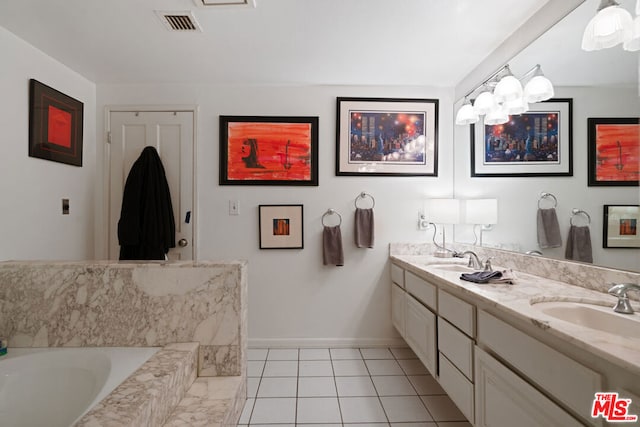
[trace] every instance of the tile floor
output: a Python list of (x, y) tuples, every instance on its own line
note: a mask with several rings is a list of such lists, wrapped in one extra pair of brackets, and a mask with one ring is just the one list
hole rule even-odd
[(298, 349), (248, 349), (248, 398), (239, 422), (239, 426), (288, 426), (301, 425), (305, 427), (328, 426), (344, 426), (365, 427), (371, 426), (416, 427), (471, 427), (465, 418), (409, 348), (339, 348), (333, 349), (302, 348)]

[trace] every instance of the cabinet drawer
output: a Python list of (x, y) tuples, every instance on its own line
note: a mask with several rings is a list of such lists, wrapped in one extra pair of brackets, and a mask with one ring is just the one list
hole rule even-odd
[(473, 348), (474, 344), (472, 340), (449, 323), (441, 317), (438, 317), (438, 350), (445, 355), (469, 380), (473, 381)]
[(400, 267), (394, 264), (391, 264), (391, 277), (392, 281), (401, 287), (404, 288), (404, 270)]
[(392, 284), (391, 295), (392, 322), (394, 326), (400, 334), (401, 336), (405, 337), (405, 307), (406, 303), (405, 296), (406, 295), (405, 291), (395, 284)]
[(439, 353), (439, 380), (440, 384), (458, 408), (471, 423), (474, 424), (474, 385), (463, 375), (456, 368), (442, 353)]
[(475, 335), (475, 307), (468, 303), (446, 292), (441, 290), (438, 295), (438, 314), (446, 319), (452, 324), (469, 336), (473, 338)]
[(525, 426), (576, 427), (583, 425), (566, 412), (491, 356), (480, 349), (476, 347), (475, 358), (476, 369), (475, 390), (476, 416), (476, 427), (511, 427), (515, 425)]
[(437, 292), (437, 287), (414, 274), (407, 271), (405, 274), (405, 287), (407, 291), (431, 309), (436, 310)]
[(410, 295), (406, 293), (405, 322), (405, 340), (416, 354), (428, 370), (433, 376), (437, 376), (437, 370), (436, 366), (437, 362), (436, 316), (424, 306)]
[(577, 414), (585, 414), (585, 420), (594, 425), (598, 425), (597, 420), (590, 418), (591, 408), (595, 393), (602, 390), (602, 380), (601, 375), (559, 352), (484, 311), (480, 311), (478, 315), (478, 342), (483, 344), (490, 348), (493, 352), (543, 390), (571, 409)]

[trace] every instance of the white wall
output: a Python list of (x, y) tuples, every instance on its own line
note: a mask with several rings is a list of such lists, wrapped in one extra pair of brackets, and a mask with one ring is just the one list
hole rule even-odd
[[(593, 252), (594, 264), (635, 271), (640, 268), (640, 250), (626, 249), (602, 249), (603, 204), (640, 204), (640, 192), (638, 187), (588, 187), (588, 140), (587, 117), (637, 117), (640, 111), (640, 102), (635, 89), (626, 88), (562, 87), (556, 89), (556, 98), (573, 98), (573, 177), (471, 178), (470, 173), (470, 137), (469, 126), (455, 126), (455, 195), (460, 198), (497, 198), (499, 206), (498, 223), (491, 232), (484, 233), (483, 240), (486, 245), (519, 251), (538, 250), (536, 227), (536, 213), (539, 194), (544, 191), (554, 194), (558, 200), (557, 212), (564, 247), (543, 250), (545, 256), (563, 259), (572, 208), (578, 208), (588, 212), (592, 220), (590, 228)], [(456, 240), (462, 242), (474, 241), (467, 226), (456, 226)]]
[[(397, 337), (390, 320), (390, 296), (388, 264), (388, 246), (389, 242), (426, 241), (426, 234), (417, 231), (417, 213), (427, 196), (452, 196), (453, 156), (452, 89), (433, 88), (305, 86), (265, 87), (227, 87), (192, 85), (97, 85), (98, 106), (136, 104), (199, 104), (197, 139), (198, 251), (200, 259), (228, 260), (241, 258), (249, 260), (249, 335), (253, 344), (262, 342), (286, 344), (301, 343), (312, 344), (318, 340), (330, 340), (336, 343), (381, 343)], [(396, 177), (335, 177), (336, 100), (337, 96), (439, 98), (439, 178)], [(219, 116), (228, 115), (296, 115), (319, 116), (319, 187), (218, 186)], [(258, 204), (304, 204), (304, 250), (259, 250), (258, 245)], [(329, 208), (334, 208), (344, 216), (342, 229), (345, 254), (345, 267), (322, 266), (321, 237), (321, 216)], [(370, 192), (376, 199), (376, 244), (374, 249), (357, 249), (353, 243), (354, 198), (362, 191)], [(240, 216), (228, 216), (228, 202), (232, 198), (240, 201)], [(104, 123), (98, 123), (100, 133)]]
[[(0, 158), (0, 203), (1, 209), (0, 234), (0, 260), (43, 259), (89, 259), (93, 257), (95, 150), (95, 85), (57, 61), (0, 27), (0, 51), (2, 58), (0, 74), (0, 144), (2, 151)], [(84, 124), (83, 167), (79, 167), (28, 157), (29, 118), (28, 107), (30, 77), (35, 79), (64, 93), (84, 103)], [(61, 215), (61, 198), (70, 198), (70, 215)]]

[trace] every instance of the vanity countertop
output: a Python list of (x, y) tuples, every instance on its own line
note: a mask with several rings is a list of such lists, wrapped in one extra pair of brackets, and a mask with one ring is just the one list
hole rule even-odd
[[(466, 259), (438, 258), (427, 255), (392, 255), (390, 257), (393, 263), (437, 285), (442, 289), (454, 291), (471, 302), (475, 302), (481, 307), (491, 307), (504, 314), (530, 323), (544, 332), (560, 338), (564, 341), (601, 357), (636, 375), (640, 375), (640, 339), (623, 336), (624, 330), (619, 336), (557, 319), (543, 313), (531, 303), (547, 301), (562, 301), (581, 302), (612, 307), (616, 301), (614, 297), (600, 292), (534, 275), (516, 271), (517, 281), (516, 285), (500, 284), (479, 284), (461, 280), (459, 271), (449, 271), (434, 267), (432, 265), (453, 263), (466, 265)], [(630, 316), (637, 316), (640, 320), (640, 306), (633, 304), (637, 312)], [(501, 270), (500, 266), (494, 266), (494, 270)], [(615, 314), (623, 317), (629, 315)]]

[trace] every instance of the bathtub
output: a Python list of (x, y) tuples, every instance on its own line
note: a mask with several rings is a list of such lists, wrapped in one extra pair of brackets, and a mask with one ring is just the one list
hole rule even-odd
[(109, 347), (83, 348), (9, 348), (7, 355), (0, 357), (0, 427), (23, 427), (32, 426), (65, 427), (71, 426), (161, 348), (145, 347), (140, 348), (124, 347), (115, 348)]

